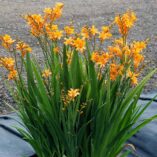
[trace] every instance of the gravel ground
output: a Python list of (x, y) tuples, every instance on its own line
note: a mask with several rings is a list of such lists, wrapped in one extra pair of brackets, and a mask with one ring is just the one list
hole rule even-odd
[[(109, 24), (117, 13), (121, 13), (129, 9), (131, 9), (135, 11), (138, 17), (138, 20), (136, 24), (130, 35), (130, 39), (142, 40), (148, 38), (152, 39), (151, 40), (145, 53), (146, 59), (146, 67), (153, 67), (157, 67), (157, 61), (156, 57), (157, 49), (157, 23), (156, 19), (157, 15), (157, 0), (96, 0), (98, 1), (92, 0), (62, 0), (65, 5), (64, 10), (63, 17), (60, 21), (61, 24), (66, 24), (71, 19), (75, 20), (76, 25), (93, 24), (99, 27), (105, 24), (105, 25)], [(27, 26), (21, 16), (27, 13), (41, 13), (43, 8), (53, 6), (56, 1), (48, 0), (0, 0), (0, 16), (1, 14), (0, 23), (0, 34), (5, 34), (7, 33), (14, 37), (19, 37), (23, 40), (29, 43), (33, 47), (34, 53), (35, 51), (40, 58), (40, 51), (38, 50), (36, 42), (32, 38), (27, 30)], [(10, 110), (4, 105), (4, 101), (11, 103), (9, 104), (14, 104), (10, 96), (7, 91), (3, 81), (0, 76), (0, 113), (4, 113)], [(145, 89), (145, 92), (149, 92), (157, 89), (157, 84), (156, 80), (157, 76), (156, 74), (149, 82)], [(1, 56), (7, 53), (1, 49), (0, 54)], [(147, 68), (145, 69), (144, 74), (148, 73), (149, 69)]]

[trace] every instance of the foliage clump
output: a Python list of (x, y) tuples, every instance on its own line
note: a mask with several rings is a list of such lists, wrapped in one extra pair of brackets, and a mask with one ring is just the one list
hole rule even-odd
[[(134, 41), (128, 42), (127, 38), (130, 30), (134, 25), (137, 19), (134, 12), (128, 11), (122, 15), (117, 15), (111, 25), (107, 26), (102, 26), (100, 30), (94, 26), (83, 26), (78, 33), (72, 24), (67, 25), (61, 30), (55, 21), (60, 18), (62, 14), (63, 4), (58, 2), (53, 8), (45, 8), (43, 15), (37, 14), (29, 14), (24, 17), (30, 28), (30, 32), (37, 40), (41, 48), (44, 55), (43, 61), (43, 65), (40, 65), (36, 58), (31, 54), (32, 50), (28, 44), (22, 41), (14, 40), (8, 35), (1, 36), (0, 40), (3, 47), (10, 52), (11, 57), (0, 57), (0, 63), (8, 72), (8, 80), (13, 80), (15, 84), (13, 92), (14, 97), (19, 107), (19, 114), (27, 130), (18, 129), (23, 134), (25, 139), (31, 144), (39, 157), (116, 157), (122, 150), (126, 141), (142, 127), (157, 116), (154, 116), (142, 121), (138, 121), (139, 117), (149, 105), (149, 103), (144, 106), (137, 105), (138, 99), (147, 80), (154, 74), (155, 70), (146, 76), (142, 81), (138, 83), (138, 78), (144, 66), (144, 57), (141, 52), (146, 48), (147, 40), (143, 41)], [(119, 28), (119, 37), (115, 39), (112, 33), (112, 27), (116, 26)], [(17, 64), (17, 56), (21, 61), (21, 65)], [(110, 41), (111, 45), (104, 46), (104, 43)], [(27, 77), (25, 80), (22, 72), (25, 72)]]

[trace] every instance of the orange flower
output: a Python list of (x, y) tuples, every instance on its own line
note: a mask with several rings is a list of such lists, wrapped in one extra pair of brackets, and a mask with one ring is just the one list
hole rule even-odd
[(65, 40), (64, 43), (65, 45), (69, 45), (72, 46), (73, 45), (73, 41), (74, 41), (72, 37), (67, 38), (63, 39)]
[(103, 52), (102, 52), (101, 56), (98, 52), (96, 52), (92, 53), (92, 55), (91, 60), (97, 64), (101, 66), (99, 67), (104, 67), (111, 57), (112, 56), (107, 53)]
[(101, 67), (105, 66), (107, 62), (108, 62), (111, 57), (112, 56), (108, 54), (110, 53), (104, 52), (103, 52), (100, 58), (99, 63)]
[(119, 27), (119, 31), (121, 34), (126, 36), (128, 33), (128, 32), (130, 29), (134, 24), (137, 19), (135, 13), (131, 11), (129, 11), (127, 12), (121, 16), (119, 15), (115, 17), (115, 22), (118, 26)]
[(90, 38), (89, 29), (87, 26), (83, 26), (85, 27), (82, 27), (81, 32), (81, 34), (84, 39), (89, 39)]
[(30, 53), (32, 50), (30, 46), (22, 41), (21, 41), (17, 43), (16, 48), (18, 50), (21, 52), (23, 58), (26, 54), (26, 53)]
[(55, 7), (53, 9), (54, 19), (57, 19), (61, 17), (62, 13), (62, 9), (64, 5), (63, 3), (56, 3)]
[(45, 8), (43, 12), (48, 16), (49, 14), (50, 16), (52, 12), (52, 8)]
[(97, 29), (93, 24), (92, 27), (89, 29), (92, 36), (96, 36), (94, 35), (98, 34), (98, 30)]
[(134, 41), (130, 46), (130, 48), (132, 55), (134, 66), (134, 67), (136, 70), (139, 66), (144, 60), (144, 56), (141, 54), (140, 53), (142, 50), (146, 48), (146, 42), (144, 41)]
[(51, 40), (56, 41), (56, 40), (60, 40), (63, 35), (63, 31), (60, 31), (59, 30), (55, 31), (53, 33), (53, 31), (48, 33), (48, 36)]
[(54, 41), (59, 40), (60, 40), (63, 35), (63, 31), (58, 30), (58, 25), (46, 25), (46, 32), (49, 38), (50, 39)]
[(85, 40), (80, 38), (76, 38), (74, 41), (74, 46), (76, 49), (77, 50), (81, 52), (82, 53), (85, 49)]
[(130, 77), (132, 85), (137, 85), (138, 83), (138, 82), (137, 78), (139, 74), (137, 74), (129, 70), (128, 73), (128, 77)]
[(31, 33), (35, 36), (37, 37), (43, 34), (44, 30), (43, 32), (44, 25), (44, 21), (41, 15), (39, 14), (33, 14), (31, 15), (26, 15), (25, 18), (28, 24), (31, 28)]
[(119, 39), (115, 39), (114, 42), (115, 44), (121, 47), (124, 45), (123, 40), (123, 38), (117, 38)]
[(137, 54), (133, 56), (134, 67), (136, 70), (139, 66), (144, 60), (144, 56), (140, 54)]
[(60, 40), (63, 35), (63, 31), (59, 31), (59, 30), (55, 32), (54, 35), (54, 39), (55, 39), (58, 40), (56, 39)]
[(4, 34), (6, 35), (0, 37), (0, 38), (2, 42), (2, 46), (7, 49), (10, 50), (10, 49), (12, 45), (15, 41), (16, 40), (13, 40), (8, 34)]
[(116, 46), (109, 46), (108, 48), (108, 52), (109, 50), (110, 54), (115, 55), (121, 58), (122, 58), (122, 51), (119, 46), (115, 45)]
[(57, 19), (61, 17), (62, 13), (62, 9), (64, 5), (63, 3), (56, 3), (55, 7), (53, 8), (45, 8), (44, 10), (44, 14), (45, 14), (44, 18), (46, 21), (49, 20), (51, 21), (51, 23)]
[(17, 76), (17, 71), (14, 69), (10, 71), (8, 75), (8, 80), (14, 80)]
[(46, 30), (47, 32), (52, 31), (57, 31), (58, 29), (58, 25), (52, 24), (53, 25), (47, 24), (46, 24), (45, 28), (46, 26)]
[(130, 46), (125, 45), (127, 46), (125, 46), (122, 48), (122, 52), (123, 52), (125, 56), (130, 57), (131, 57), (131, 51), (129, 47)]
[(48, 35), (52, 32), (54, 31), (58, 31), (58, 25), (54, 25), (46, 24), (45, 26), (46, 32)]
[(14, 69), (15, 60), (12, 58), (6, 57), (2, 57), (4, 58), (0, 58), (0, 66), (2, 66), (6, 68), (9, 72), (8, 76), (8, 80), (12, 80), (16, 78), (17, 76), (17, 70)]
[(133, 54), (135, 54), (139, 53), (144, 49), (146, 48), (146, 42), (144, 41), (134, 41), (131, 45), (131, 49)]
[(112, 38), (112, 34), (110, 32), (110, 28), (106, 26), (104, 26), (103, 25), (102, 30), (99, 34), (99, 38), (102, 42), (103, 41), (110, 38), (111, 36)]
[(42, 77), (44, 78), (48, 78), (52, 73), (49, 69), (45, 69), (42, 73)]
[(11, 58), (5, 57), (3, 58), (1, 58), (0, 62), (2, 66), (4, 66), (7, 70), (12, 71), (14, 68), (15, 60), (14, 59), (10, 57)]
[(55, 7), (62, 8), (63, 8), (64, 4), (60, 2), (57, 2), (55, 6)]
[(68, 90), (68, 97), (71, 101), (75, 99), (78, 95), (80, 95), (79, 89), (76, 89), (70, 88), (70, 90)]
[(125, 58), (126, 60), (126, 58), (131, 57), (131, 51), (129, 47), (127, 46), (121, 47), (118, 45), (114, 45), (112, 46), (108, 46), (108, 50), (111, 55), (118, 57), (121, 59)]
[(66, 26), (65, 25), (64, 30), (66, 34), (66, 35), (70, 35), (74, 34), (74, 27), (72, 26)]
[(112, 63), (110, 66), (110, 78), (112, 81), (116, 80), (116, 79), (118, 76), (123, 74), (123, 69), (124, 69), (123, 65), (119, 65)]
[(91, 60), (96, 63), (100, 62), (99, 61), (99, 59), (100, 57), (98, 52), (93, 52), (91, 56)]

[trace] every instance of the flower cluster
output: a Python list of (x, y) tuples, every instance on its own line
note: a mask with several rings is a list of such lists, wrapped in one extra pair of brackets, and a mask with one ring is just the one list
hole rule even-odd
[(66, 109), (70, 103), (70, 102), (74, 102), (77, 96), (78, 97), (80, 94), (80, 90), (78, 89), (70, 88), (67, 92), (66, 94), (65, 91), (62, 91), (62, 95), (61, 98), (64, 105), (63, 106), (62, 110), (66, 110)]
[(75, 29), (74, 28), (73, 26), (65, 26), (64, 29), (65, 34), (66, 32), (66, 36), (68, 36), (74, 34)]
[(74, 89), (70, 88), (72, 89), (68, 90), (68, 98), (72, 101), (73, 100), (80, 94), (79, 89)]
[(55, 41), (60, 40), (63, 35), (63, 31), (61, 31), (58, 29), (58, 25), (46, 25), (46, 32), (50, 40)]
[(10, 36), (11, 35), (6, 34), (0, 37), (1, 44), (4, 48), (10, 52), (11, 56), (15, 56), (13, 57), (0, 57), (0, 63), (1, 67), (4, 67), (8, 72), (9, 70), (8, 79), (9, 80), (15, 80), (17, 77), (18, 72), (16, 60), (17, 56), (17, 53), (20, 52), (22, 59), (28, 52), (29, 54), (32, 50), (30, 46), (24, 42), (22, 41), (18, 41), (18, 43), (15, 39), (14, 41)]
[[(35, 14), (27, 15), (26, 14), (25, 19), (30, 27), (31, 27), (31, 32), (34, 36), (38, 37), (44, 33), (46, 28), (47, 33), (50, 35), (50, 40), (52, 37), (52, 40), (56, 39), (59, 35), (59, 37), (61, 36), (61, 32), (56, 30), (58, 29), (57, 28), (53, 26), (51, 26), (53, 22), (57, 19), (62, 15), (62, 11), (63, 5), (62, 3), (57, 3), (54, 8), (45, 8), (44, 11), (44, 17), (43, 17), (39, 14)], [(54, 29), (56, 32), (53, 34)]]
[[(140, 65), (141, 66), (144, 60), (144, 56), (140, 53), (146, 48), (146, 41), (134, 41), (130, 44), (123, 42), (123, 39), (121, 38), (115, 40), (113, 45), (112, 46), (108, 46), (108, 51), (112, 59), (113, 59), (112, 62), (118, 59), (118, 60), (122, 65), (123, 66), (127, 67), (128, 64), (130, 64), (130, 65), (125, 72), (127, 73), (133, 73), (137, 80), (137, 78), (138, 74), (141, 69)], [(133, 84), (137, 84), (137, 81), (133, 81), (132, 80)], [(127, 76), (131, 76), (128, 74), (127, 74)]]
[[(137, 78), (139, 72), (141, 68), (140, 67), (144, 60), (144, 56), (141, 54), (142, 50), (146, 48), (146, 41), (134, 41), (130, 44), (126, 44), (124, 43), (122, 38), (115, 40), (112, 46), (108, 46), (107, 51), (109, 52), (93, 52), (91, 58), (91, 60), (99, 66), (100, 66), (100, 68), (104, 67), (107, 63), (110, 64), (110, 75), (111, 80), (116, 80), (116, 77), (123, 74), (123, 71), (124, 73), (128, 73), (127, 76), (128, 76), (132, 79), (130, 73), (132, 73), (134, 77), (134, 80), (135, 80), (136, 77), (136, 81), (133, 81), (132, 82), (132, 84), (137, 84)], [(126, 68), (129, 63), (129, 67), (124, 71), (124, 68), (125, 66)], [(131, 71), (132, 70), (134, 71)]]
[(112, 34), (110, 32), (110, 28), (108, 26), (104, 26), (103, 25), (102, 30), (99, 35), (100, 40), (103, 41), (112, 37)]
[(15, 41), (16, 40), (14, 40), (9, 36), (11, 35), (5, 34), (4, 36), (0, 36), (0, 39), (2, 43), (2, 46), (8, 50), (10, 50), (12, 46)]
[(51, 23), (60, 18), (62, 14), (62, 9), (64, 5), (63, 3), (56, 3), (56, 5), (52, 8), (45, 8), (44, 11), (45, 16), (44, 14), (44, 20), (46, 21), (50, 21)]
[(44, 21), (44, 20), (40, 14), (34, 14), (30, 15), (26, 15), (25, 18), (27, 21), (29, 26), (30, 24), (31, 29), (31, 33), (35, 36), (36, 36), (36, 37), (41, 35), (42, 33), (43, 35)]
[(125, 36), (129, 34), (128, 33), (130, 29), (134, 24), (137, 19), (135, 13), (131, 11), (129, 11), (127, 12), (121, 16), (121, 15), (116, 16), (115, 18), (115, 22), (118, 26), (119, 28), (119, 32), (123, 35)]
[[(56, 23), (55, 25), (55, 20), (60, 18), (62, 14), (62, 9), (64, 5), (61, 3), (57, 3), (54, 8), (48, 8), (44, 9), (44, 14), (43, 16), (39, 14), (26, 15), (25, 18), (27, 22), (30, 27), (32, 34), (39, 39), (40, 43), (43, 39), (43, 38), (47, 37), (46, 41), (49, 46), (52, 41), (53, 52), (56, 54), (60, 54), (60, 49), (58, 41), (62, 39), (64, 44), (68, 47), (67, 60), (68, 64), (71, 64), (72, 55), (75, 50), (81, 53), (85, 56), (87, 56), (87, 43), (92, 45), (93, 51), (90, 57), (91, 61), (95, 63), (97, 67), (100, 67), (102, 73), (106, 67), (110, 66), (110, 78), (113, 82), (118, 76), (122, 76), (127, 72), (126, 77), (130, 77), (132, 84), (137, 84), (137, 78), (141, 69), (141, 65), (144, 61), (144, 57), (141, 53), (146, 47), (146, 41), (135, 41), (128, 43), (126, 39), (128, 35), (129, 31), (134, 24), (136, 20), (136, 16), (134, 12), (129, 11), (122, 15), (117, 15), (113, 23), (109, 26), (103, 26), (100, 31), (96, 26), (92, 25), (91, 27), (85, 26), (81, 28), (80, 32), (76, 32), (74, 26), (71, 24), (64, 27), (61, 31)], [(112, 38), (111, 28), (116, 24), (122, 37), (115, 39), (114, 40), (112, 45), (108, 46), (106, 50), (102, 47), (103, 42), (104, 42), (108, 39)], [(24, 57), (26, 53), (31, 52), (32, 50), (29, 45), (21, 41), (16, 44), (16, 50), (21, 52), (22, 57)], [(1, 36), (2, 46), (9, 50), (14, 47), (13, 46), (14, 41), (9, 35)], [(49, 70), (45, 70), (42, 75), (44, 78), (49, 77), (50, 73)], [(48, 49), (45, 44), (41, 46), (44, 51)], [(98, 75), (102, 75), (99, 70)]]
[(11, 80), (16, 78), (17, 76), (17, 69), (16, 71), (14, 65), (15, 67), (15, 60), (14, 59), (9, 57), (10, 58), (6, 57), (2, 57), (1, 59), (0, 57), (0, 65), (6, 68), (9, 72), (8, 76), (8, 80)]
[(91, 58), (91, 60), (101, 67), (104, 67), (107, 63), (112, 57), (113, 56), (108, 53), (104, 52), (99, 53), (97, 52), (93, 52)]
[(123, 65), (120, 65), (112, 63), (110, 66), (110, 76), (111, 80), (114, 80), (112, 81), (116, 80), (116, 79), (118, 76), (123, 74), (123, 69), (124, 69)]
[(26, 54), (27, 53), (31, 52), (32, 50), (32, 48), (27, 44), (22, 41), (21, 41), (19, 42), (18, 42), (16, 46), (16, 50), (18, 50), (22, 53), (21, 54), (23, 58)]

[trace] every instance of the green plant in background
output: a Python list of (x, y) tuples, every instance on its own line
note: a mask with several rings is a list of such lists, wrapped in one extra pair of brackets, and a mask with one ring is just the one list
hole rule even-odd
[[(138, 77), (144, 66), (144, 57), (141, 53), (146, 47), (147, 41), (134, 41), (128, 42), (127, 39), (129, 31), (136, 21), (136, 16), (134, 12), (129, 11), (122, 15), (116, 16), (114, 22), (109, 26), (103, 26), (100, 31), (93, 25), (89, 27), (87, 26), (82, 27), (80, 32), (76, 32), (72, 23), (65, 27), (61, 31), (55, 22), (62, 14), (63, 3), (58, 3), (52, 8), (46, 8), (43, 15), (33, 14), (25, 16), (27, 22), (31, 29), (31, 33), (37, 40), (43, 52), (43, 60), (39, 62), (30, 52), (32, 51), (29, 45), (22, 41), (14, 40), (8, 35), (1, 36), (1, 43), (10, 53), (11, 57), (1, 57), (0, 62), (1, 66), (6, 68), (8, 72), (8, 79), (13, 80), (15, 85), (12, 91), (14, 97), (18, 105), (18, 113), (24, 123), (26, 130), (20, 129), (19, 130), (27, 141), (32, 145), (38, 157), (115, 157), (120, 154), (124, 147), (125, 142), (140, 129), (145, 125), (154, 119), (156, 115), (147, 119), (139, 121), (141, 115), (151, 103), (150, 102), (144, 106), (137, 105), (139, 97), (146, 83), (156, 70), (151, 71), (143, 80), (138, 83)], [(111, 31), (116, 24), (119, 28), (120, 38), (113, 38)]]

